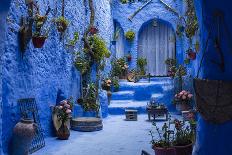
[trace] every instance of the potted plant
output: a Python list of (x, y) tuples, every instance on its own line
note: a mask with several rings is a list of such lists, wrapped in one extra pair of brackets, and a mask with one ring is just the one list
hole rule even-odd
[(122, 4), (124, 4), (128, 3), (128, 0), (120, 0)]
[(126, 32), (125, 36), (128, 41), (133, 41), (135, 37), (135, 33), (131, 30), (130, 30)]
[(84, 56), (79, 54), (80, 53), (76, 53), (76, 56), (74, 64), (77, 70), (80, 71), (81, 75), (83, 75), (87, 73), (89, 71), (90, 67), (90, 62), (86, 60)]
[(192, 49), (188, 49), (186, 52), (187, 54), (189, 59), (191, 60), (195, 60), (196, 58), (196, 51), (195, 53)]
[(175, 128), (176, 132), (175, 133), (175, 138), (173, 142), (173, 145), (176, 151), (176, 155), (192, 155), (193, 145), (193, 140), (195, 136), (193, 135), (195, 134), (193, 130), (189, 127), (191, 126), (186, 125), (184, 121), (180, 121), (176, 119), (175, 121), (174, 119)]
[(103, 80), (102, 85), (102, 89), (107, 91), (108, 102), (109, 101), (110, 102), (112, 94), (111, 91), (111, 86), (112, 82), (111, 79), (107, 78)]
[(139, 67), (139, 71), (141, 75), (145, 75), (146, 74), (145, 67), (147, 64), (147, 60), (144, 58), (138, 58), (137, 61), (137, 66)]
[(60, 17), (55, 20), (55, 21), (57, 28), (58, 32), (63, 32), (61, 33), (65, 32), (66, 28), (67, 29), (69, 22), (64, 16), (60, 16)]
[(70, 135), (69, 126), (67, 124), (68, 121), (70, 121), (72, 111), (73, 103), (71, 101), (67, 100), (62, 100), (64, 101), (61, 101), (59, 106), (56, 106), (55, 110), (57, 111), (58, 122), (59, 120), (61, 123), (61, 125), (57, 132), (57, 135), (58, 139), (65, 140), (67, 140), (68, 139)]
[(77, 42), (79, 39), (79, 33), (78, 32), (74, 32), (74, 36), (72, 40), (68, 40), (70, 41), (66, 44), (66, 46), (69, 52), (70, 50), (70, 52), (74, 51), (75, 46)]
[(118, 76), (120, 80), (121, 79), (126, 79), (127, 73), (127, 71), (129, 67), (126, 62), (124, 58), (120, 58), (118, 59), (114, 59), (116, 60), (112, 61), (112, 76)]
[(186, 111), (190, 109), (190, 107), (191, 101), (193, 97), (193, 93), (192, 95), (189, 91), (183, 90), (182, 91), (176, 94), (175, 96), (174, 103), (176, 104), (176, 108), (179, 112), (184, 111)]
[(174, 135), (174, 131), (170, 129), (170, 121), (169, 119), (169, 124), (165, 123), (163, 124), (161, 132), (160, 130), (154, 121), (153, 125), (158, 133), (159, 138), (157, 139), (155, 139), (154, 132), (151, 130), (149, 131), (152, 139), (150, 143), (152, 144), (152, 148), (155, 152), (156, 155), (176, 155), (175, 150), (175, 149), (172, 145), (173, 138), (172, 138)]
[(99, 31), (97, 27), (93, 26), (91, 26), (89, 30), (89, 33), (92, 35), (94, 35), (98, 33)]
[(129, 54), (125, 57), (127, 57), (127, 61), (130, 62), (132, 58), (131, 54)]

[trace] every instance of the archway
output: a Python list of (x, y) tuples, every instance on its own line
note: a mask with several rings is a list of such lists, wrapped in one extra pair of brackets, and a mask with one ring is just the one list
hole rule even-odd
[(138, 41), (138, 58), (146, 58), (147, 60), (147, 64), (146, 71), (147, 75), (149, 73), (154, 76), (167, 76), (167, 67), (165, 63), (166, 58), (171, 58), (175, 59), (176, 47), (175, 41), (176, 42), (174, 30), (170, 24), (164, 21), (156, 19), (154, 19), (142, 25), (139, 32)]
[(116, 38), (115, 37), (116, 41), (115, 50), (116, 50), (115, 55), (116, 58), (123, 58), (125, 55), (125, 41), (124, 32), (120, 24), (119, 22), (118, 24), (118, 22), (114, 20), (114, 31)]

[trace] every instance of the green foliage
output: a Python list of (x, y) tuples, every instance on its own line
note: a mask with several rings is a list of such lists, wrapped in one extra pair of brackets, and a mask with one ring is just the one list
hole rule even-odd
[[(36, 37), (43, 36), (42, 31), (43, 30), (41, 30), (45, 23), (47, 19), (47, 16), (43, 16), (37, 13), (34, 18), (34, 23), (35, 33), (34, 31), (33, 36), (38, 36)], [(47, 34), (44, 35), (47, 36)]]
[(57, 23), (62, 23), (64, 27), (65, 25), (67, 27), (69, 23), (69, 22), (65, 17), (61, 16), (54, 21)]
[(97, 93), (98, 93), (96, 85), (93, 83), (89, 83), (91, 84), (88, 84), (87, 88), (83, 89), (85, 90), (84, 93), (84, 97), (81, 99), (79, 99), (79, 103), (82, 107), (84, 110), (85, 111), (93, 111), (98, 112), (99, 108), (99, 104), (97, 102)]
[(113, 91), (116, 92), (118, 91), (120, 86), (119, 83), (119, 79), (117, 77), (113, 77), (112, 79)]
[(128, 68), (128, 66), (126, 60), (123, 58), (118, 58), (120, 59), (116, 59), (112, 61), (112, 67), (111, 76), (113, 77), (118, 76), (116, 77), (123, 76), (124, 76)]
[(86, 56), (82, 56), (78, 53), (79, 54), (76, 54), (75, 62), (74, 63), (77, 70), (80, 71), (80, 72), (82, 75), (87, 73), (90, 69), (90, 62), (84, 57)]
[(94, 60), (99, 64), (104, 58), (109, 58), (111, 54), (106, 45), (105, 41), (97, 35), (94, 35), (89, 37), (89, 41), (91, 48), (93, 52), (93, 56), (92, 54)]
[(135, 37), (135, 33), (131, 30), (130, 30), (126, 32), (125, 36), (127, 40), (132, 41), (133, 41)]
[(74, 38), (71, 40), (70, 40), (68, 44), (72, 46), (76, 46), (75, 45), (79, 39), (79, 33), (78, 32), (74, 32)]
[(140, 74), (145, 75), (145, 67), (147, 64), (147, 60), (144, 58), (138, 58), (137, 61), (137, 65), (139, 68)]
[(122, 4), (124, 4), (128, 3), (128, 0), (120, 0)]

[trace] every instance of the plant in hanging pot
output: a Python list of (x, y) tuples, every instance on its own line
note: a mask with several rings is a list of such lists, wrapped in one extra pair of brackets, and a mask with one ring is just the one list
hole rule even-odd
[(182, 91), (178, 93), (175, 95), (174, 104), (176, 104), (176, 108), (179, 112), (184, 111), (186, 111), (190, 109), (191, 101), (193, 97), (193, 93), (192, 95), (189, 91), (183, 90)]
[(196, 58), (196, 51), (195, 53), (192, 49), (188, 49), (186, 52), (187, 54), (189, 59), (191, 60), (195, 60)]
[(193, 142), (195, 135), (195, 131), (192, 130), (189, 125), (186, 125), (184, 121), (180, 121), (176, 119), (175, 121), (174, 119), (175, 128), (176, 132), (175, 133), (175, 138), (173, 142), (173, 145), (176, 151), (176, 155), (192, 155), (193, 146)]
[(146, 73), (145, 68), (147, 64), (147, 60), (144, 58), (138, 58), (137, 61), (137, 65), (139, 69), (139, 71), (141, 75), (145, 75)]
[(67, 123), (71, 118), (72, 109), (73, 105), (73, 102), (71, 102), (68, 100), (64, 100), (59, 103), (61, 104), (54, 109), (56, 109), (58, 114), (57, 115), (58, 119), (61, 123), (61, 125), (57, 132), (57, 135), (58, 139), (65, 140), (67, 140), (69, 138), (70, 134), (69, 127), (68, 128)]
[(94, 35), (98, 33), (99, 31), (97, 27), (93, 26), (91, 26), (89, 30), (90, 35)]
[(70, 41), (66, 44), (66, 47), (69, 52), (73, 52), (76, 44), (79, 39), (79, 33), (78, 32), (74, 32), (74, 36), (72, 40), (68, 40)]
[(65, 32), (66, 28), (67, 29), (69, 22), (64, 16), (60, 16), (60, 17), (55, 20), (55, 21), (57, 28), (58, 32), (63, 32), (61, 33)]
[(154, 134), (153, 130), (150, 130), (149, 132), (151, 136), (152, 139), (150, 143), (152, 144), (152, 148), (155, 152), (156, 155), (176, 155), (175, 150), (175, 149), (172, 145), (173, 137), (172, 139), (171, 135), (174, 136), (174, 131), (170, 129), (170, 121), (169, 119), (169, 124), (165, 123), (163, 124), (161, 132), (160, 130), (154, 121), (153, 125), (158, 134), (159, 138), (157, 139), (156, 140)]
[(134, 40), (135, 36), (135, 32), (132, 30), (130, 30), (126, 32), (125, 36), (127, 40), (131, 42), (132, 41)]

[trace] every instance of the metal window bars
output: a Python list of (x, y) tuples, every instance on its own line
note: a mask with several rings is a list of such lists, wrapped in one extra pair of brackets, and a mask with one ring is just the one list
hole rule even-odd
[(43, 130), (41, 126), (39, 117), (37, 105), (35, 99), (36, 98), (23, 98), (25, 99), (19, 99), (18, 101), (18, 105), (20, 110), (20, 114), (22, 116), (20, 117), (27, 118), (34, 120), (34, 124), (35, 122), (38, 126), (36, 134), (33, 140), (32, 141), (29, 151), (30, 153), (31, 154), (44, 147), (45, 146), (45, 142), (43, 132)]

